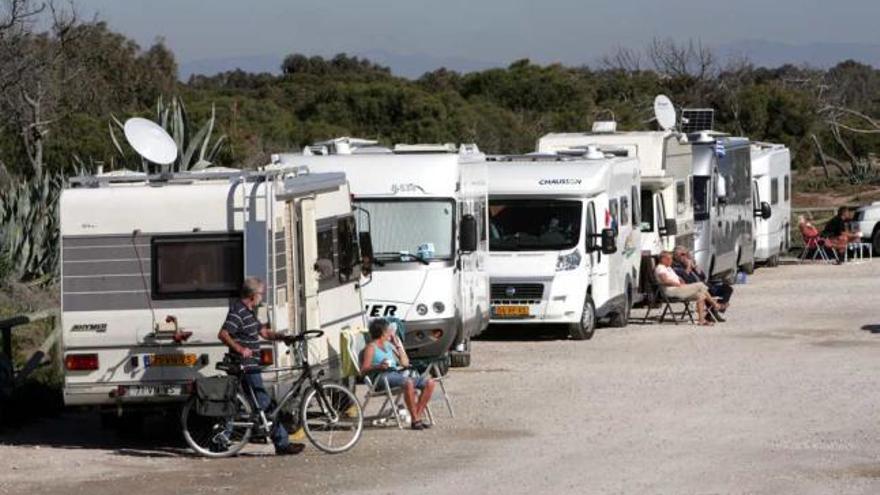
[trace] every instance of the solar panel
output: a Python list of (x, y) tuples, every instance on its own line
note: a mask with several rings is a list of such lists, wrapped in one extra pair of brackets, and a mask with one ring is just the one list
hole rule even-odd
[(682, 132), (686, 133), (690, 133), (709, 130), (713, 130), (714, 122), (714, 109), (682, 109)]

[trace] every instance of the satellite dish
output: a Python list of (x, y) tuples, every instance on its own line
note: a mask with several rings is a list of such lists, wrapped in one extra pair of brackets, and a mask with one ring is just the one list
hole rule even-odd
[(169, 165), (177, 159), (178, 151), (176, 144), (172, 138), (161, 126), (147, 119), (136, 117), (127, 120), (124, 125), (124, 133), (127, 140), (137, 153), (150, 162), (162, 165)]
[(655, 117), (658, 123), (663, 130), (669, 130), (674, 128), (676, 123), (676, 113), (672, 102), (666, 95), (659, 95), (655, 98), (654, 107)]

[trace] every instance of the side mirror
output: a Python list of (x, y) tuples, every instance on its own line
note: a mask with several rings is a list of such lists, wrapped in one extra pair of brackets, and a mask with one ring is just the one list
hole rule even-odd
[(476, 219), (473, 215), (467, 214), (462, 216), (460, 226), (459, 243), (460, 241), (460, 251), (464, 253), (470, 253), (476, 251), (478, 246), (478, 227)]
[(669, 218), (664, 220), (664, 226), (660, 230), (660, 234), (664, 236), (672, 236), (677, 235), (677, 221), (673, 218)]
[(726, 184), (726, 180), (723, 176), (719, 175), (716, 178), (716, 195), (719, 200), (723, 200), (727, 197)]
[(607, 255), (614, 254), (617, 250), (615, 235), (613, 229), (603, 229), (601, 232), (601, 253)]
[(766, 202), (761, 202), (759, 209), (755, 209), (755, 216), (765, 220), (771, 218), (772, 210), (770, 204)]
[(360, 248), (360, 254), (362, 258), (367, 258), (372, 259), (374, 254), (371, 236), (371, 232), (359, 232), (358, 237)]

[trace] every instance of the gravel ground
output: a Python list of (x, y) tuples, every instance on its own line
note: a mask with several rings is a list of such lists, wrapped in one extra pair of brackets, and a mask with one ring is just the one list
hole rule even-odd
[(214, 461), (188, 457), (171, 425), (153, 425), (149, 436), (125, 440), (100, 429), (96, 417), (73, 412), (3, 436), (0, 448), (0, 493), (203, 493), (256, 492), (465, 494), (470, 493), (785, 493), (880, 493), (880, 450), (875, 417), (880, 401), (875, 382), (880, 379), (880, 319), (876, 296), (880, 262), (844, 266), (789, 266), (760, 270), (736, 291), (728, 322), (708, 329), (685, 325), (631, 325), (624, 329), (601, 328), (590, 342), (567, 341), (551, 329), (499, 328), (474, 345), (474, 367), (454, 371), (448, 382), (458, 415), (452, 420), (435, 406), (440, 425), (426, 432), (369, 429), (354, 451), (338, 456), (323, 455), (311, 448), (298, 458), (274, 458), (265, 446), (251, 446), (243, 457)]

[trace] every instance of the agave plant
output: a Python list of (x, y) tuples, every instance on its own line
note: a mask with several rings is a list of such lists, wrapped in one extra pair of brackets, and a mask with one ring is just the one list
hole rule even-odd
[[(216, 119), (216, 110), (212, 103), (211, 118), (199, 128), (197, 132), (192, 132), (193, 124), (190, 120), (183, 102), (180, 98), (175, 96), (170, 99), (170, 103), (166, 103), (164, 98), (160, 97), (157, 102), (155, 120), (173, 139), (177, 146), (178, 152), (177, 160), (166, 169), (166, 171), (177, 171), (200, 170), (212, 165), (227, 139), (225, 134), (219, 136), (212, 145), (211, 141)], [(117, 137), (117, 131), (123, 132), (123, 124), (115, 115), (111, 115), (112, 120), (108, 125), (111, 139), (123, 163), (131, 163), (136, 160), (140, 160), (143, 172), (149, 172), (149, 165), (144, 161), (122, 140)]]
[(64, 180), (62, 174), (45, 174), (40, 178), (33, 178), (21, 181), (13, 181), (4, 189), (0, 191), (0, 277), (13, 279), (17, 281), (46, 282), (53, 280), (57, 274), (59, 259), (59, 238), (58, 201)]

